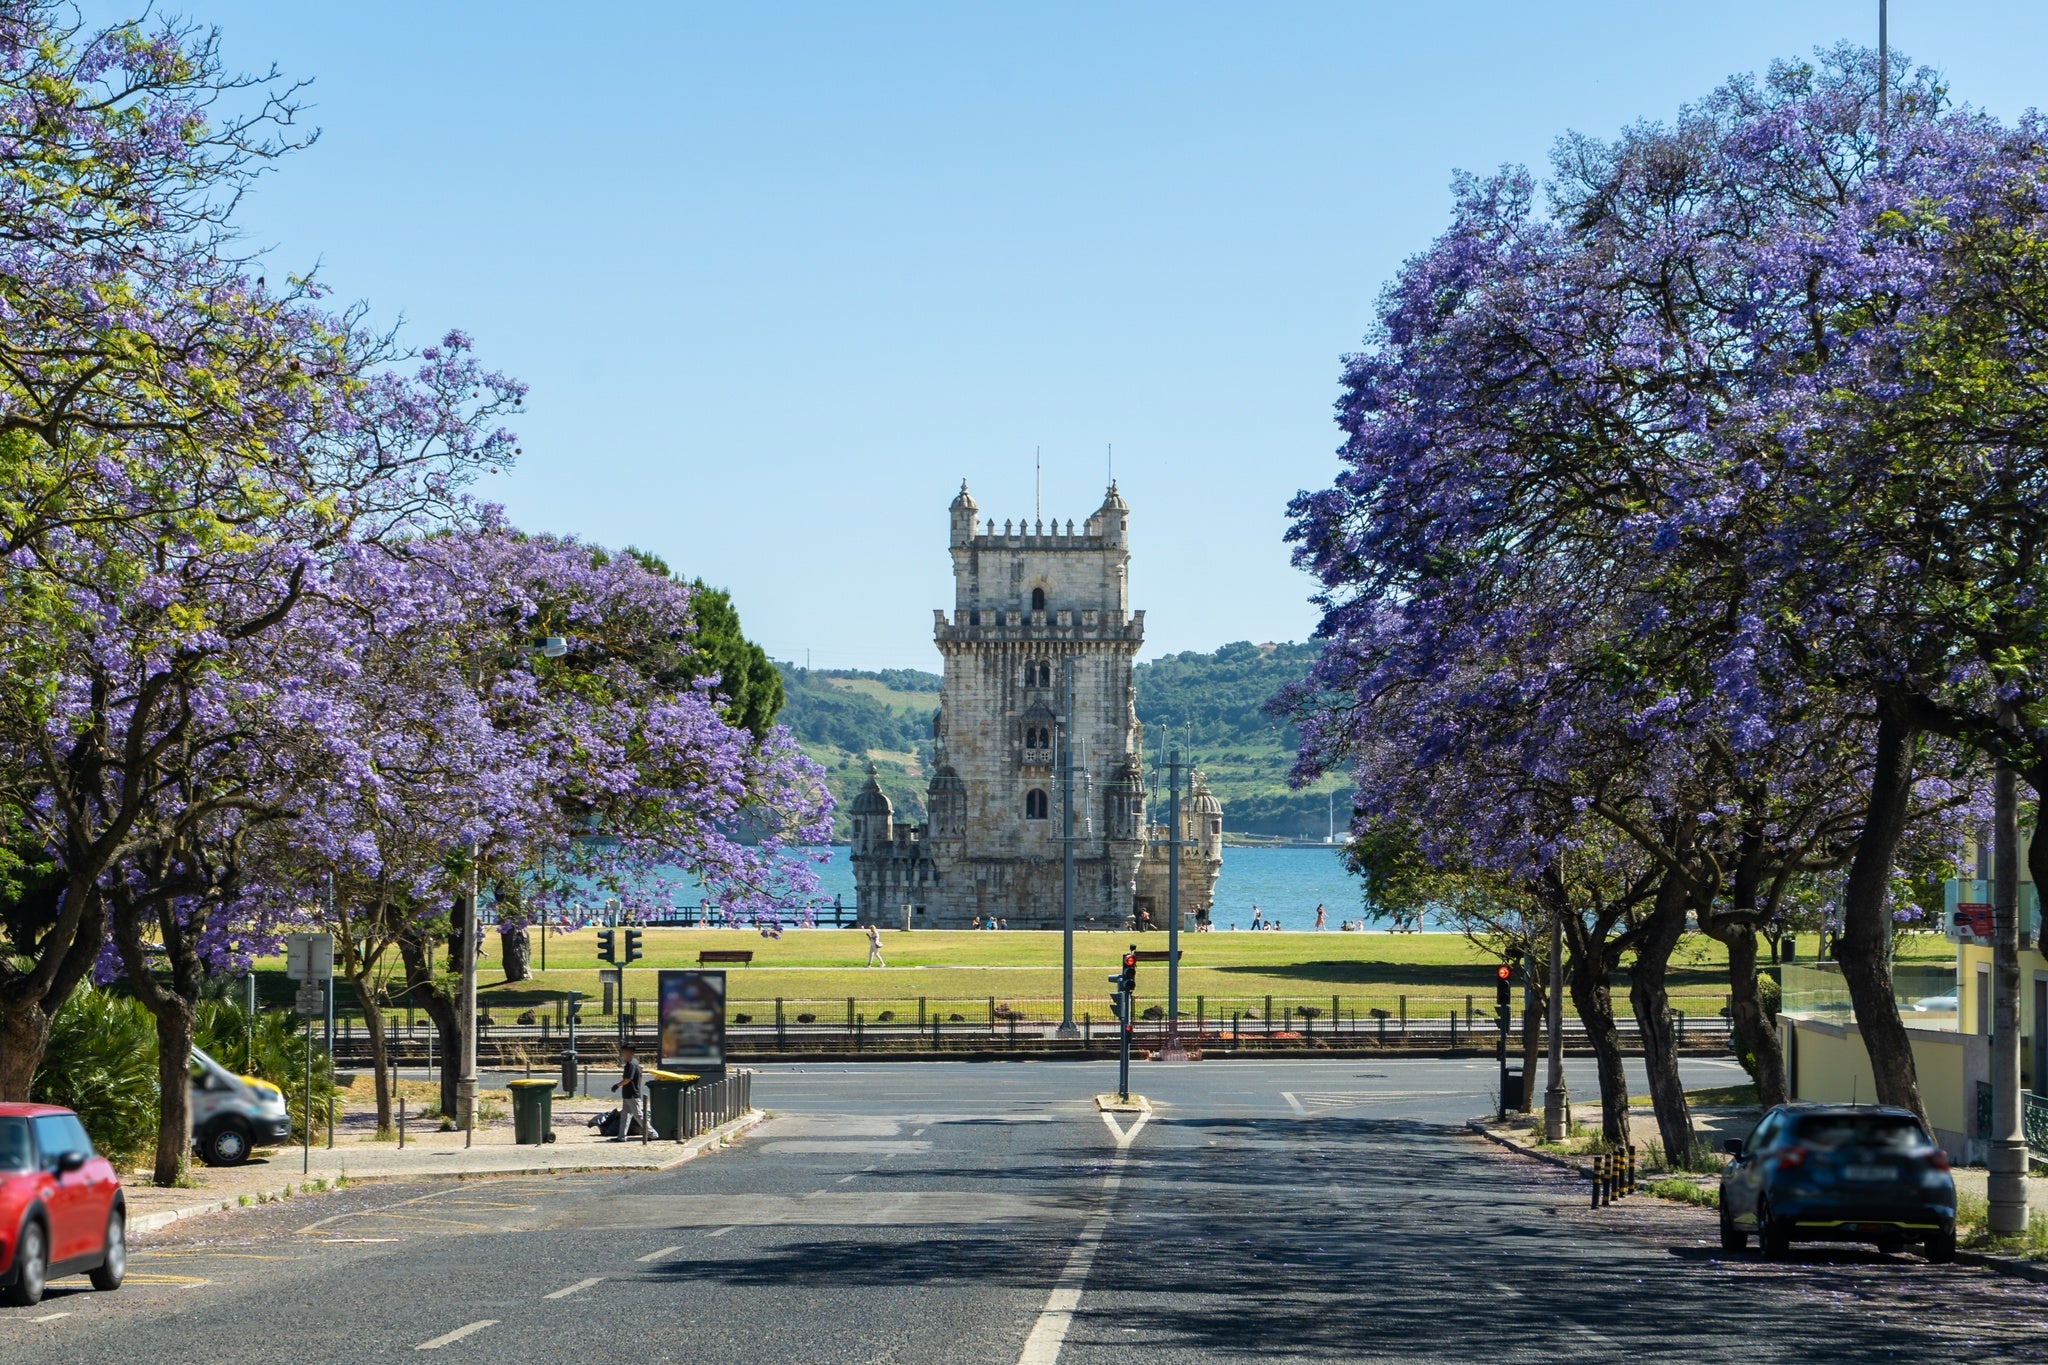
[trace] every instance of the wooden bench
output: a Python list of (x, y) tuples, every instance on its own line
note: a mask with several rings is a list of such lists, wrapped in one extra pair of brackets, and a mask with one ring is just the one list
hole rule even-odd
[[(1165, 962), (1170, 960), (1169, 950), (1138, 950), (1135, 955), (1138, 962)], [(1184, 957), (1185, 950), (1181, 949), (1180, 954)]]
[(752, 950), (703, 950), (698, 955), (699, 966), (714, 963), (727, 963), (750, 964), (754, 954)]

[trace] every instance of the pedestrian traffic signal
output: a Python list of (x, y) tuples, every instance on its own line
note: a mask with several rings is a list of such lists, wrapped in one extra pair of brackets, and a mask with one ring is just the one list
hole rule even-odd
[(636, 928), (628, 928), (625, 932), (625, 963), (630, 963), (639, 959), (643, 956), (641, 947), (642, 931)]
[(611, 929), (600, 929), (597, 935), (598, 945), (598, 957), (600, 961), (616, 965), (617, 961), (615, 943), (615, 932)]
[(1134, 947), (1123, 956), (1123, 961), (1120, 986), (1124, 994), (1134, 994), (1136, 985), (1137, 955)]
[(1511, 981), (1513, 970), (1510, 965), (1504, 963), (1497, 968), (1497, 1005), (1503, 1009), (1509, 1008), (1511, 1001)]

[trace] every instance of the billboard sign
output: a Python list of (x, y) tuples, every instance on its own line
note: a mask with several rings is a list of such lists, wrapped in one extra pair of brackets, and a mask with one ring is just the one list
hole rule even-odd
[(658, 971), (661, 1067), (702, 1070), (724, 1067), (726, 973), (722, 970), (666, 969)]

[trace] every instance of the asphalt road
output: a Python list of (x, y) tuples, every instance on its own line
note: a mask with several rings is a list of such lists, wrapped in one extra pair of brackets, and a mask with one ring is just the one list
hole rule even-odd
[[(61, 1280), (39, 1308), (0, 1310), (0, 1358), (9, 1362), (371, 1360), (850, 1362), (1272, 1360), (1614, 1360), (1682, 1353), (1689, 1360), (2031, 1359), (2043, 1356), (2042, 1290), (2029, 1282), (1856, 1250), (1812, 1251), (1783, 1266), (1719, 1253), (1711, 1213), (1646, 1199), (1596, 1213), (1565, 1174), (1507, 1155), (1451, 1126), (1488, 1105), (1492, 1068), (1480, 1062), (1377, 1059), (1140, 1066), (1135, 1078), (1158, 1107), (1150, 1121), (1107, 1124), (1088, 1099), (1113, 1084), (1113, 1068), (1074, 1064), (911, 1064), (778, 1068), (755, 1079), (754, 1098), (775, 1115), (737, 1146), (663, 1173), (369, 1186), (181, 1223), (136, 1247), (129, 1286), (111, 1295)], [(1688, 1064), (1690, 1084), (1725, 1082), (1725, 1063)]]

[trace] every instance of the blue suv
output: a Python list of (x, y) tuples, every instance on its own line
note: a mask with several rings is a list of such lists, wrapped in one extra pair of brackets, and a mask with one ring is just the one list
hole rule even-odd
[(1793, 1240), (1870, 1241), (1889, 1254), (1917, 1242), (1930, 1262), (1954, 1260), (1956, 1194), (1947, 1156), (1911, 1111), (1879, 1106), (1788, 1104), (1770, 1109), (1746, 1140), (1726, 1144), (1732, 1158), (1723, 1174), (1720, 1193), (1722, 1246), (1729, 1251), (1743, 1250), (1753, 1232), (1766, 1259), (1783, 1258)]

